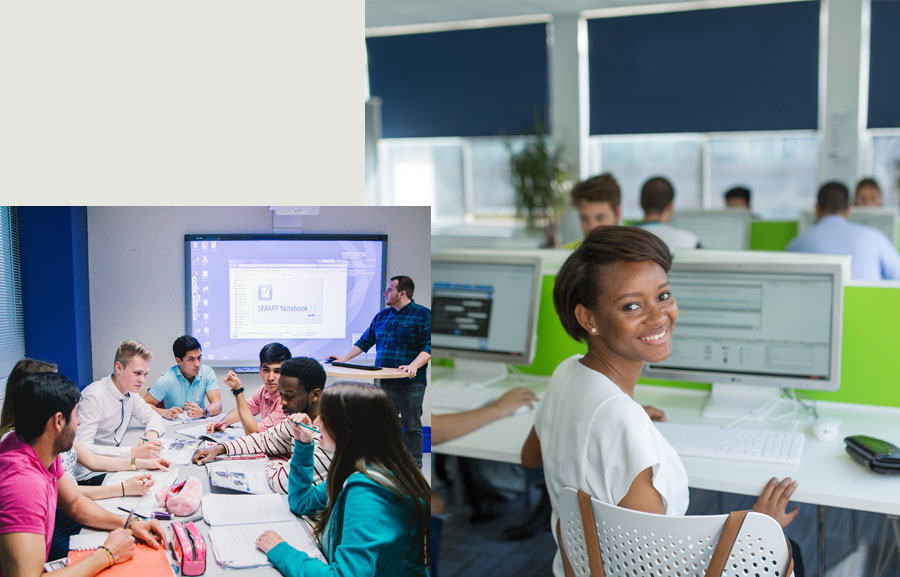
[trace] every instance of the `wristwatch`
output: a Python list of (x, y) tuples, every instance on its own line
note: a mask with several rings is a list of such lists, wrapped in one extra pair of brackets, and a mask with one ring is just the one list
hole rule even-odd
[(209, 409), (206, 407), (203, 408), (204, 413), (204, 417), (209, 417), (210, 415)]
[(136, 462), (136, 457), (132, 456), (130, 466), (132, 471), (137, 471)]
[(232, 389), (232, 392), (235, 397), (240, 394), (244, 392), (244, 387), (241, 387), (237, 389)]

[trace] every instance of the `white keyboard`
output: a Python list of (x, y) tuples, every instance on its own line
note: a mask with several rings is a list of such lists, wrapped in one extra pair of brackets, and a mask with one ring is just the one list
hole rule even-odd
[(763, 428), (726, 428), (715, 425), (667, 423), (654, 423), (663, 435), (681, 456), (717, 458), (796, 465), (800, 462), (805, 437), (802, 433), (775, 430)]
[(458, 411), (465, 411), (479, 408), (497, 399), (504, 393), (506, 389), (491, 388), (434, 386), (431, 391), (431, 406)]

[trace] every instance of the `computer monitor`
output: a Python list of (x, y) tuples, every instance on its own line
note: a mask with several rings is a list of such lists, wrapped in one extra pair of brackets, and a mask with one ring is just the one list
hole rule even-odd
[(694, 233), (699, 239), (701, 248), (707, 249), (730, 250), (745, 250), (749, 249), (750, 227), (750, 211), (741, 209), (677, 211), (672, 218), (671, 225)]
[(712, 383), (712, 392), (702, 415), (707, 418), (760, 420), (768, 414), (761, 407), (774, 408), (782, 388), (793, 388), (832, 391), (839, 389), (840, 375), (843, 282), (849, 267), (849, 257), (830, 255), (782, 255), (778, 253), (763, 253), (745, 261), (710, 258), (691, 260), (686, 252), (676, 257), (668, 277), (680, 313), (672, 334), (672, 354), (665, 360), (645, 365), (643, 376), (653, 378)]
[(448, 254), (436, 253), (432, 255), (432, 346), (434, 356), (455, 359), (455, 378), (471, 384), (486, 384), (506, 376), (506, 364), (530, 364), (534, 358), (541, 277), (541, 259), (535, 257), (458, 253)]
[[(896, 210), (891, 208), (863, 206), (857, 207), (853, 206), (851, 210), (848, 220), (855, 223), (874, 228), (885, 234), (893, 246), (898, 246), (900, 221), (900, 213)], [(803, 211), (798, 222), (798, 233), (803, 233), (816, 223), (814, 211)]]
[[(265, 344), (275, 341), (286, 345), (294, 356), (307, 356), (323, 359), (330, 354), (339, 354), (350, 349), (383, 306), (387, 236), (379, 234), (310, 235), (225, 235), (187, 234), (185, 238), (185, 286), (186, 333), (195, 337), (202, 344), (204, 361), (212, 366), (241, 366), (258, 364), (258, 352)], [(374, 349), (361, 358), (374, 358)]]

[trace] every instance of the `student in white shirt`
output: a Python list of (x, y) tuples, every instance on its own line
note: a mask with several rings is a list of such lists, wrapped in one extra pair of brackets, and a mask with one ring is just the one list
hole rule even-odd
[[(671, 355), (671, 334), (679, 312), (666, 275), (671, 263), (668, 247), (657, 237), (639, 228), (608, 226), (593, 230), (559, 270), (554, 288), (554, 306), (567, 333), (578, 341), (587, 341), (587, 354), (564, 360), (554, 372), (545, 395), (536, 412), (535, 425), (523, 450), (523, 461), (543, 462), (546, 485), (551, 499), (554, 534), (558, 516), (558, 496), (563, 487), (575, 487), (600, 500), (626, 508), (660, 514), (684, 515), (688, 505), (688, 477), (677, 453), (653, 425), (649, 413), (632, 398), (644, 362), (658, 362)], [(798, 508), (786, 513), (785, 508), (797, 485), (796, 481), (772, 479), (753, 509), (768, 514), (785, 527), (797, 516)], [(554, 576), (564, 575), (560, 553), (554, 558)]]
[(644, 212), (644, 220), (636, 225), (649, 231), (664, 241), (672, 253), (677, 249), (691, 249), (700, 247), (699, 239), (693, 232), (674, 227), (669, 224), (674, 215), (674, 187), (668, 179), (660, 176), (656, 176), (649, 179), (642, 185), (640, 199), (641, 208)]
[[(91, 384), (82, 391), (82, 399), (78, 411), (80, 422), (75, 438), (95, 453), (130, 457), (134, 466), (137, 458), (153, 458), (159, 456), (162, 447), (159, 438), (166, 429), (164, 419), (149, 406), (138, 393), (149, 372), (149, 364), (152, 354), (146, 346), (136, 341), (130, 340), (123, 342), (118, 348), (115, 356), (113, 373)], [(145, 441), (134, 447), (119, 447), (133, 416), (145, 427)], [(79, 482), (94, 481), (100, 474), (91, 471), (79, 464), (75, 472)]]

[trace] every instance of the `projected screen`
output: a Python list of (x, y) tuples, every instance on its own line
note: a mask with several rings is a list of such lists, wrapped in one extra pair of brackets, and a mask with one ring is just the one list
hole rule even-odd
[[(185, 235), (187, 334), (193, 335), (202, 344), (205, 361), (214, 366), (257, 365), (260, 347), (276, 340), (287, 346), (294, 356), (307, 356), (323, 359), (330, 354), (341, 355), (351, 348), (383, 306), (386, 235)], [(375, 358), (374, 348), (361, 358)]]

